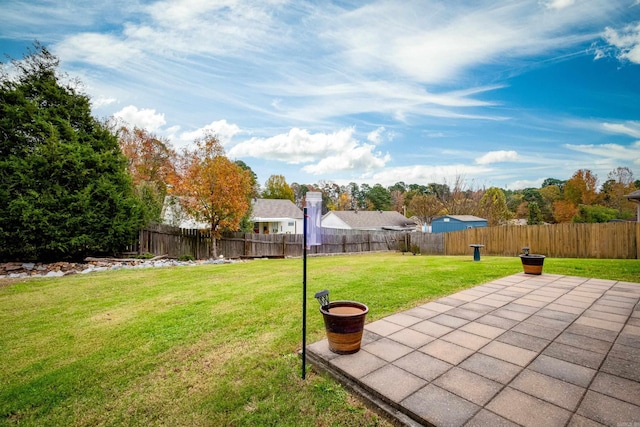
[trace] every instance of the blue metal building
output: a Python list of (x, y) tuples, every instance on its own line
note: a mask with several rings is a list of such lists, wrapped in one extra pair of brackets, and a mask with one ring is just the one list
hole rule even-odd
[(481, 218), (471, 215), (446, 215), (444, 216), (438, 217), (432, 220), (432, 233), (437, 233), (455, 231), (463, 230), (473, 228), (487, 227), (488, 223), (486, 219)]

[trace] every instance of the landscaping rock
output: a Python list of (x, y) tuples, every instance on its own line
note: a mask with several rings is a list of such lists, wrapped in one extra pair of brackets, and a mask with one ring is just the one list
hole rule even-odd
[(72, 274), (87, 274), (99, 271), (146, 268), (157, 268), (181, 266), (193, 266), (205, 264), (220, 264), (242, 262), (246, 262), (241, 260), (217, 259), (212, 259), (193, 261), (180, 261), (164, 257), (163, 259), (148, 260), (134, 259), (103, 259), (91, 258), (86, 263), (58, 262), (47, 264), (30, 262), (26, 263), (18, 262), (0, 263), (0, 279), (15, 279), (35, 277), (59, 277)]
[(50, 271), (44, 276), (47, 277), (60, 277), (65, 275), (64, 272), (60, 271)]

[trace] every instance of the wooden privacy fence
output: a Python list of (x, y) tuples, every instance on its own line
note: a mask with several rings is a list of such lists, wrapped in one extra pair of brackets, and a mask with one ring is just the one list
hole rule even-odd
[(152, 224), (140, 231), (138, 243), (129, 248), (129, 251), (141, 254), (167, 255), (171, 258), (178, 258), (184, 255), (190, 255), (197, 259), (205, 259), (209, 257), (211, 246), (211, 241), (209, 233), (194, 229), (185, 229), (162, 224)]
[[(218, 242), (218, 253), (230, 258), (289, 257), (298, 257), (303, 255), (303, 234), (278, 234), (270, 235), (247, 233), (224, 233), (222, 237)], [(397, 232), (340, 230), (340, 231), (324, 229), (322, 235), (322, 246), (311, 246), (308, 250), (308, 254), (332, 254), (366, 252), (398, 250), (398, 241), (403, 238), (403, 234)]]
[[(178, 258), (188, 254), (196, 259), (205, 259), (210, 257), (212, 241), (208, 232), (201, 230), (180, 228), (162, 224), (153, 224), (139, 232), (139, 241), (127, 248), (127, 252), (142, 254), (167, 255), (172, 258)], [(217, 241), (217, 254), (229, 258), (295, 257), (303, 256), (303, 234), (262, 234), (234, 232), (224, 234)], [(398, 243), (406, 238), (404, 233), (390, 231), (367, 231), (322, 229), (322, 246), (311, 246), (307, 254), (333, 254), (398, 250)]]
[(632, 222), (614, 222), (612, 223), (584, 224), (565, 224), (477, 228), (454, 232), (445, 233), (444, 247), (446, 255), (454, 255), (471, 254), (473, 250), (469, 244), (483, 244), (482, 253), (489, 255), (504, 256), (515, 256), (521, 252), (522, 247), (530, 247), (532, 253), (543, 254), (550, 257), (575, 258), (640, 259), (640, 224)]
[[(417, 246), (422, 254), (433, 255), (470, 255), (473, 251), (469, 244), (483, 244), (482, 254), (500, 256), (516, 256), (524, 246), (530, 247), (532, 253), (540, 253), (550, 257), (581, 258), (640, 259), (640, 223), (617, 222), (600, 224), (563, 224), (532, 226), (515, 226), (476, 228), (454, 232), (431, 234), (418, 232), (406, 233), (387, 231), (370, 231), (322, 229), (322, 245), (310, 247), (308, 254), (333, 254), (384, 251), (395, 251), (403, 247), (410, 251), (412, 246)], [(199, 230), (183, 229), (161, 224), (154, 224), (140, 231), (139, 242), (127, 250), (141, 254), (166, 255), (172, 258), (189, 255), (197, 259), (210, 258), (211, 239), (208, 233)], [(302, 256), (303, 236), (298, 234), (282, 234), (224, 233), (221, 239), (217, 239), (217, 253), (228, 258), (295, 257)]]

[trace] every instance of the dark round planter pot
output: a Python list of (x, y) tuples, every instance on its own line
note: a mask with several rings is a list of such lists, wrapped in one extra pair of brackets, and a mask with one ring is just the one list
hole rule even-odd
[(366, 314), (368, 313), (368, 307), (361, 303), (350, 301), (335, 301), (329, 303), (328, 308), (322, 307), (319, 309), (323, 316), (330, 350), (335, 353), (340, 354), (351, 354), (359, 351), (364, 328)]
[(535, 254), (521, 254), (519, 256), (522, 262), (523, 269), (525, 274), (541, 275), (542, 272), (545, 255)]

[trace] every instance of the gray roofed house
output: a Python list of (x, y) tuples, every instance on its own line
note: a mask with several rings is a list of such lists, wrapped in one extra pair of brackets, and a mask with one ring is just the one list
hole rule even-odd
[(416, 224), (411, 220), (400, 213), (395, 211), (330, 211), (322, 217), (322, 228), (345, 229), (370, 230), (415, 230)]
[(638, 203), (637, 210), (636, 219), (637, 217), (637, 222), (640, 222), (640, 190), (638, 190), (624, 196), (625, 197), (629, 200)]
[(253, 199), (251, 220), (254, 224), (254, 232), (260, 234), (303, 234), (303, 212), (294, 203), (287, 199)]

